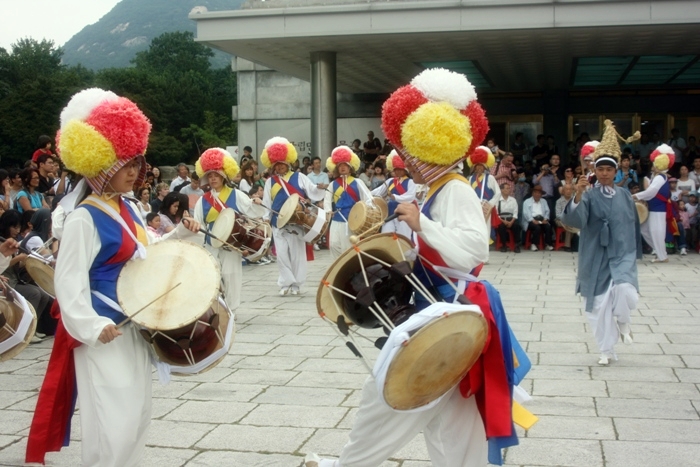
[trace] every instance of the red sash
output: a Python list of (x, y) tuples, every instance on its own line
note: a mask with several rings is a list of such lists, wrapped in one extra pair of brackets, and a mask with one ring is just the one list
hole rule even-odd
[(214, 197), (211, 191), (207, 191), (203, 196), (203, 197), (212, 207), (214, 209), (218, 212), (219, 212), (223, 211), (221, 210), (226, 207), (223, 202), (222, 202), (217, 198), (219, 197)]
[(406, 191), (398, 177), (394, 177), (394, 187), (397, 193), (397, 194), (402, 195), (406, 193)]
[(353, 200), (356, 204), (359, 200), (359, 196), (351, 186), (352, 185), (348, 184), (343, 185), (343, 181), (342, 177), (338, 177), (335, 181), (338, 185), (342, 186), (345, 185), (344, 186), (344, 191), (348, 193), (348, 194)]
[(306, 199), (306, 195), (297, 189), (283, 178), (277, 175), (272, 176), (274, 181), (284, 187), (289, 194), (289, 195), (293, 194), (297, 194), (301, 199)]
[(667, 232), (673, 236), (679, 236), (680, 232), (678, 226), (673, 210), (673, 205), (670, 198), (666, 198), (657, 192), (655, 198), (665, 203), (666, 207), (666, 216)]
[(44, 463), (45, 453), (59, 451), (67, 442), (69, 434), (70, 420), (74, 408), (73, 404), (76, 391), (75, 368), (73, 350), (82, 344), (70, 336), (66, 330), (60, 317), (60, 309), (55, 299), (51, 309), (51, 315), (59, 320), (55, 335), (54, 343), (46, 373), (40, 392), (30, 430), (27, 445), (25, 463)]

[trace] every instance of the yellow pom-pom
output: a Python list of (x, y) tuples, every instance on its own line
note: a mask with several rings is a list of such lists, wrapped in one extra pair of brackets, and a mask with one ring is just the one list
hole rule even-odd
[(670, 165), (670, 159), (668, 155), (666, 154), (660, 154), (654, 159), (653, 164), (657, 170), (662, 171), (668, 170)]
[(287, 149), (288, 149), (286, 161), (290, 165), (297, 161), (298, 157), (297, 151), (295, 147), (290, 143), (287, 143)]
[(266, 149), (265, 148), (262, 152), (261, 157), (261, 162), (266, 168), (270, 168), (271, 166), (271, 162), (269, 158), (269, 156)]
[(464, 157), (472, 142), (472, 135), (469, 119), (449, 104), (444, 102), (435, 103), (429, 102), (422, 105), (407, 118), (401, 129), (401, 139), (406, 150), (413, 156), (424, 162), (445, 166), (451, 164)]
[(223, 170), (226, 175), (230, 180), (234, 179), (240, 170), (238, 165), (236, 161), (232, 157), (224, 156), (223, 159)]
[(68, 169), (89, 178), (99, 175), (101, 171), (109, 170), (117, 161), (117, 156), (111, 143), (91, 126), (79, 120), (72, 120), (66, 124), (61, 133), (60, 146), (61, 158)]
[(204, 177), (204, 172), (202, 168), (201, 164), (199, 160), (197, 160), (195, 164), (195, 171), (200, 179)]

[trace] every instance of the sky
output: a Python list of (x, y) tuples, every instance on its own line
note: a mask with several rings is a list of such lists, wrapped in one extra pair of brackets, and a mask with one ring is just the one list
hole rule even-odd
[(84, 27), (97, 21), (114, 7), (121, 0), (0, 0), (0, 46), (10, 52), (11, 44), (22, 38), (29, 37), (39, 40), (44, 39), (53, 40), (57, 46), (61, 46)]

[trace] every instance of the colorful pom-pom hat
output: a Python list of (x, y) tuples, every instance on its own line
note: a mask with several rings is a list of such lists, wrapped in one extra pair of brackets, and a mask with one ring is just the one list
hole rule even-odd
[(386, 164), (387, 171), (391, 172), (395, 169), (399, 169), (406, 170), (404, 161), (394, 148), (387, 157)]
[(660, 144), (650, 155), (650, 159), (654, 166), (657, 170), (663, 173), (667, 172), (675, 163), (675, 152), (669, 145), (665, 144)]
[(296, 161), (298, 157), (296, 149), (285, 137), (273, 137), (266, 142), (264, 149), (261, 155), (261, 163), (267, 168), (271, 168), (278, 163), (285, 163), (290, 167)]
[(594, 159), (593, 154), (600, 143), (596, 140), (592, 140), (585, 143), (582, 147), (580, 151), (580, 157), (583, 167), (583, 161), (587, 159), (592, 160)]
[(83, 176), (93, 192), (99, 195), (103, 193), (112, 177), (123, 167), (134, 159), (139, 159), (142, 165), (135, 185), (140, 185), (144, 180), (146, 171), (145, 156), (151, 125), (148, 119), (131, 100), (98, 88), (90, 88), (75, 94), (61, 113), (59, 151), (61, 159), (68, 169)]
[(332, 173), (336, 168), (338, 164), (347, 164), (353, 171), (357, 171), (360, 166), (360, 158), (353, 152), (351, 148), (345, 145), (337, 146), (331, 153), (331, 156), (326, 161), (326, 168)]
[(495, 157), (492, 152), (488, 147), (484, 146), (477, 146), (467, 159), (467, 163), (470, 168), (476, 165), (484, 165), (486, 169), (490, 169), (495, 163)]
[(210, 173), (217, 173), (225, 179), (230, 181), (234, 179), (240, 170), (238, 164), (229, 152), (221, 148), (210, 148), (203, 152), (195, 164), (195, 169), (198, 176), (203, 179)]
[(397, 89), (382, 106), (382, 129), (397, 151), (422, 177), (428, 185), (463, 162), (485, 138), (489, 128), (484, 110), (478, 102), (474, 87), (464, 75), (440, 68), (425, 70), (413, 79), (410, 84)]

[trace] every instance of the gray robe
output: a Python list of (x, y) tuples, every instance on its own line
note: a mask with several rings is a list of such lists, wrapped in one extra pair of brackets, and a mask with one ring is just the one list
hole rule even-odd
[(576, 292), (586, 298), (586, 311), (591, 312), (595, 296), (604, 294), (612, 281), (616, 284), (623, 283), (630, 283), (639, 291), (636, 260), (642, 258), (640, 226), (636, 208), (629, 192), (618, 187), (613, 197), (609, 198), (604, 195), (599, 187), (595, 187), (583, 194), (580, 202), (573, 212), (571, 201), (567, 206), (562, 217), (562, 223), (580, 229), (580, 235)]

